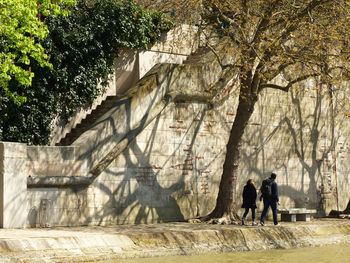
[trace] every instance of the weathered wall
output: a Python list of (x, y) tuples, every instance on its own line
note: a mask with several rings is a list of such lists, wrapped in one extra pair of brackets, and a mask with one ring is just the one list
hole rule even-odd
[(115, 72), (111, 74), (109, 84), (105, 87), (105, 92), (95, 99), (92, 105), (80, 108), (68, 121), (62, 120), (58, 118), (53, 121), (53, 130), (50, 137), (50, 145), (54, 145), (58, 142), (84, 119), (89, 114), (109, 96), (122, 95), (136, 83), (155, 65), (159, 63), (165, 63), (180, 64), (187, 59), (188, 56), (196, 50), (198, 46), (197, 39), (197, 27), (186, 25), (181, 25), (160, 36), (162, 38), (146, 51), (125, 49), (120, 53), (118, 58), (115, 62)]
[(88, 195), (96, 200), (97, 205), (92, 209), (103, 217), (115, 217), (115, 223), (140, 223), (179, 220), (205, 213), (212, 207), (217, 192), (216, 188), (222, 167), (222, 155), (227, 135), (228, 123), (231, 119), (226, 119), (229, 105), (218, 110), (209, 110), (205, 103), (191, 102), (177, 102), (169, 104), (164, 112), (142, 131), (125, 151), (100, 175), (95, 183), (88, 189)]
[[(165, 111), (139, 134), (133, 142), (104, 172), (97, 180), (94, 187), (89, 188), (88, 195), (94, 195), (99, 204), (92, 209), (102, 216), (113, 217), (116, 223), (139, 223), (164, 221), (187, 218), (209, 213), (214, 206), (221, 174), (228, 133), (235, 114), (236, 101), (234, 97), (214, 109), (209, 109), (207, 104), (193, 101), (189, 102), (176, 102), (169, 104)], [(331, 127), (329, 119), (329, 101), (325, 95), (320, 95), (313, 82), (305, 83), (308, 87), (305, 93), (296, 94), (270, 90), (263, 94), (245, 133), (242, 144), (242, 157), (236, 185), (236, 193), (237, 207), (240, 207), (242, 189), (248, 178), (253, 178), (259, 187), (262, 180), (272, 172), (277, 173), (282, 208), (295, 207), (317, 208), (319, 217), (328, 213), (332, 209), (338, 209), (343, 210), (349, 200), (347, 177), (349, 167), (345, 161), (349, 156), (349, 144), (345, 141), (347, 136), (339, 127), (335, 143), (335, 156), (332, 155), (331, 138)], [(336, 160), (338, 166), (333, 171)], [(116, 185), (111, 190), (109, 185)], [(258, 208), (262, 210), (261, 201)], [(113, 198), (108, 194), (113, 192)]]
[(260, 186), (262, 177), (267, 177), (268, 173), (272, 171), (278, 175), (277, 181), (279, 185), (282, 207), (308, 207), (317, 208), (320, 215), (328, 214), (331, 209), (344, 209), (349, 201), (349, 195), (345, 189), (349, 186), (347, 176), (349, 172), (349, 165), (344, 160), (349, 157), (348, 127), (346, 118), (340, 121), (342, 115), (338, 115), (338, 124), (342, 123), (342, 127), (336, 125), (334, 137), (332, 139), (332, 128), (330, 113), (330, 102), (321, 87), (312, 81), (304, 83), (287, 94), (280, 91), (269, 90), (261, 98), (256, 109), (242, 143), (242, 149), (241, 174), (246, 176), (241, 176), (238, 185), (243, 185), (248, 178), (254, 178)]
[[(158, 65), (133, 89), (129, 92), (120, 104), (115, 106), (70, 147), (27, 147), (26, 172), (28, 179), (28, 190), (13, 187), (13, 195), (24, 193), (26, 197), (25, 206), (26, 226), (65, 225), (145, 223), (181, 220), (208, 213), (214, 207), (220, 179), (228, 135), (235, 115), (236, 99), (234, 89), (224, 104), (214, 106), (208, 102), (209, 94), (204, 91), (209, 83), (215, 80), (215, 72), (202, 66), (170, 65)], [(240, 207), (242, 189), (247, 179), (253, 178), (259, 187), (262, 180), (273, 171), (277, 173), (282, 207), (302, 207), (317, 208), (320, 216), (332, 209), (345, 209), (350, 194), (346, 190), (349, 186), (348, 176), (350, 155), (348, 123), (337, 116), (334, 143), (332, 147), (332, 128), (329, 110), (329, 101), (314, 82), (305, 82), (306, 91), (302, 93), (297, 87), (289, 93), (270, 90), (261, 95), (242, 141), (242, 152), (236, 187), (236, 206)], [(10, 152), (11, 144), (1, 143)], [(156, 113), (152, 113), (159, 103), (163, 103)], [(12, 164), (4, 164), (3, 172)]]
[(26, 187), (26, 166), (27, 148), (25, 144), (17, 143), (0, 143), (0, 216), (0, 228), (11, 228), (22, 227), (26, 222)]

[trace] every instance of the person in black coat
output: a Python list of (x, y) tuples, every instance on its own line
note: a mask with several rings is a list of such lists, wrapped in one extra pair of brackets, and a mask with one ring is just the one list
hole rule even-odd
[(269, 180), (270, 180), (271, 188), (271, 193), (269, 196), (265, 196), (261, 195), (260, 200), (263, 199), (264, 207), (264, 208), (261, 215), (260, 223), (263, 227), (265, 225), (264, 220), (267, 215), (269, 207), (271, 207), (273, 216), (273, 221), (275, 226), (279, 226), (280, 224), (278, 223), (277, 214), (277, 205), (280, 205), (279, 201), (278, 186), (275, 180), (276, 180), (277, 175), (275, 173), (271, 173)]
[(253, 226), (257, 226), (259, 224), (255, 223), (255, 215), (256, 203), (257, 193), (254, 182), (252, 179), (249, 179), (244, 187), (243, 192), (243, 201), (242, 208), (245, 208), (245, 211), (242, 218), (242, 225), (245, 225), (245, 219), (249, 211), (249, 209), (251, 209), (252, 215), (252, 224)]

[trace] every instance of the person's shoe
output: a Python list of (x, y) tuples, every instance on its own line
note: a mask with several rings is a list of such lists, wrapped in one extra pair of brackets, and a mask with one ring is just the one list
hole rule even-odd
[(261, 226), (265, 226), (264, 222), (260, 221), (262, 222), (260, 222)]
[(277, 224), (273, 224), (276, 226), (280, 226), (280, 224), (278, 222)]
[(245, 225), (245, 222), (243, 218), (242, 221), (242, 225)]
[(258, 225), (255, 221), (254, 223), (253, 221), (252, 226), (258, 226)]

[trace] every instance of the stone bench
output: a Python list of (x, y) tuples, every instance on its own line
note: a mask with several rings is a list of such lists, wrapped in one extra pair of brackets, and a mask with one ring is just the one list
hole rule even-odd
[(317, 213), (316, 209), (296, 208), (292, 208), (290, 209), (279, 209), (278, 208), (277, 213), (281, 214), (281, 221), (291, 222), (302, 221), (310, 221), (310, 218), (311, 214), (315, 214)]

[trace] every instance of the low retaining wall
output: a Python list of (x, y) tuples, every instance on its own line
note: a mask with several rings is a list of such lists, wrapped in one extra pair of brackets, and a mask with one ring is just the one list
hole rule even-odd
[(217, 225), (174, 223), (151, 225), (119, 226), (111, 227), (62, 228), (47, 230), (40, 229), (30, 230), (1, 230), (0, 251), (0, 258), (5, 262), (15, 261), (28, 262), (43, 260), (54, 262), (68, 262), (97, 261), (122, 258), (145, 257), (218, 253), (286, 248), (293, 248), (309, 246), (320, 246), (350, 242), (350, 220), (315, 220), (307, 223), (283, 223), (278, 227), (271, 226), (261, 227), (245, 227), (238, 225)]

